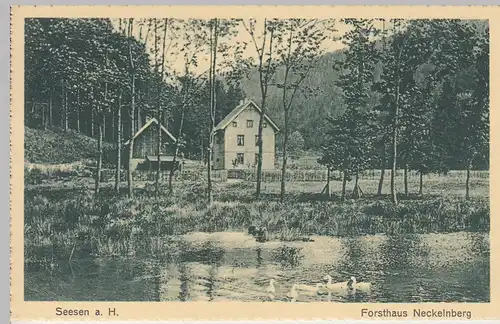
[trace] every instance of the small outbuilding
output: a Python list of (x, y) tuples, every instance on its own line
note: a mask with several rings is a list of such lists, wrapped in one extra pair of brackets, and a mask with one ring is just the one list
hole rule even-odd
[[(156, 118), (152, 118), (142, 126), (134, 135), (133, 140), (132, 169), (135, 170), (156, 170), (159, 163), (162, 170), (170, 170), (173, 166), (176, 170), (181, 168), (181, 158), (178, 156), (174, 167), (173, 162), (175, 150), (176, 139)], [(131, 140), (124, 143), (123, 157), (124, 157), (125, 168), (128, 168), (128, 161), (129, 147)], [(160, 127), (161, 132), (160, 155), (160, 163), (158, 160), (158, 127)]]

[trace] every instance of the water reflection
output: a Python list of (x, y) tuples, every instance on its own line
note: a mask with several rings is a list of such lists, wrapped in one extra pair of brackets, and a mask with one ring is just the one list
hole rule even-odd
[(214, 296), (216, 292), (217, 286), (217, 277), (218, 267), (217, 265), (213, 265), (210, 269), (209, 274), (208, 286), (207, 295), (210, 301), (214, 300)]
[(259, 246), (256, 250), (257, 254), (257, 259), (256, 257), (257, 263), (257, 268), (260, 268), (262, 264), (262, 251), (260, 247)]
[(301, 262), (304, 258), (304, 256), (301, 252), (302, 249), (297, 247), (289, 246), (284, 245), (274, 251), (273, 255), (273, 259), (280, 264), (284, 268), (294, 268), (299, 266)]
[(371, 294), (359, 294), (349, 297), (328, 294), (320, 296), (299, 296), (298, 302), (332, 301), (340, 302), (489, 302), (489, 235), (478, 233), (454, 233), (418, 235), (394, 236), (377, 235), (345, 238), (315, 237), (313, 242), (282, 243), (278, 242), (260, 243), (256, 246), (231, 248), (212, 241), (179, 245), (179, 249), (170, 248), (169, 257), (162, 259), (114, 258), (104, 259), (77, 259), (70, 263), (59, 263), (53, 270), (27, 265), (25, 275), (25, 295), (28, 300), (135, 301), (172, 301), (207, 300), (212, 301), (231, 300), (252, 301), (265, 300), (267, 296), (265, 290), (271, 278), (276, 280), (276, 300), (283, 300), (293, 283), (316, 284), (328, 273), (334, 282), (345, 281), (352, 275), (359, 281), (371, 282), (374, 286)]
[(189, 299), (189, 277), (187, 269), (188, 269), (188, 266), (184, 262), (179, 265), (179, 269), (180, 277), (179, 275), (180, 285), (180, 289), (179, 298), (181, 301), (185, 301)]

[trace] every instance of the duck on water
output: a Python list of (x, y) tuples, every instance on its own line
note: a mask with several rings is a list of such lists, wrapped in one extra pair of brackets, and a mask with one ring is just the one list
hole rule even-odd
[(269, 239), (268, 231), (266, 227), (258, 227), (254, 225), (250, 225), (248, 229), (248, 234), (254, 236), (257, 242), (267, 242)]
[(364, 292), (371, 292), (371, 283), (365, 282), (358, 282), (354, 276), (351, 276), (349, 280), (345, 282), (332, 283), (332, 277), (329, 275), (327, 275), (323, 278), (328, 281), (324, 287), (328, 292), (345, 293), (351, 294), (357, 291)]
[(266, 293), (268, 294), (268, 298), (271, 300), (274, 300), (275, 298), (276, 290), (274, 285), (275, 281), (274, 279), (270, 279), (268, 287), (266, 289)]
[[(259, 227), (254, 225), (252, 225), (248, 227), (248, 234), (254, 236), (257, 242), (261, 243), (269, 241), (269, 234), (266, 226)], [(314, 242), (314, 240), (308, 237), (304, 237), (297, 240), (307, 242)]]

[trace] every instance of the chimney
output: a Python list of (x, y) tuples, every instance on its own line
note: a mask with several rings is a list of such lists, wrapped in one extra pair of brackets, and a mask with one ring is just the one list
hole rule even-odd
[(239, 104), (241, 105), (245, 103), (246, 101), (246, 99), (240, 100), (240, 103)]

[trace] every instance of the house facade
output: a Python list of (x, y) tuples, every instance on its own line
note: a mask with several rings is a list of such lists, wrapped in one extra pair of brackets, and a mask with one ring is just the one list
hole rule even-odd
[[(173, 157), (175, 152), (175, 145), (176, 139), (165, 127), (158, 122), (156, 118), (151, 118), (148, 122), (135, 133), (133, 139), (132, 170), (156, 170), (158, 162), (158, 127), (161, 127), (160, 164), (161, 169), (166, 170), (171, 169), (173, 161)], [(124, 145), (123, 155), (124, 167), (128, 169), (128, 159), (130, 140), (128, 140)], [(177, 168), (181, 159), (176, 159), (176, 166)]]
[[(213, 166), (214, 169), (248, 169), (256, 167), (258, 155), (258, 147), (257, 143), (258, 133), (258, 128), (261, 110), (256, 103), (250, 100), (244, 100), (227, 115), (214, 129)], [(279, 129), (275, 123), (266, 115), (264, 115), (262, 134), (262, 144), (263, 148), (262, 165), (262, 170), (270, 170), (275, 168), (275, 136)]]

